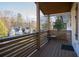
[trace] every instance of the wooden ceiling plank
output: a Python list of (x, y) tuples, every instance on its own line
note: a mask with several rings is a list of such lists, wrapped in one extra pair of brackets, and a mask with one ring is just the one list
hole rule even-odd
[(39, 4), (41, 11), (45, 14), (53, 14), (57, 13), (70, 12), (70, 11), (72, 4), (71, 2), (39, 2)]

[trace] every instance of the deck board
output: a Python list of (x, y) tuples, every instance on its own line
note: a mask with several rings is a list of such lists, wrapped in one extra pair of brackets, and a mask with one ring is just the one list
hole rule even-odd
[(77, 56), (75, 52), (74, 51), (62, 50), (61, 47), (62, 44), (68, 44), (68, 41), (67, 43), (63, 41), (55, 40), (51, 39), (53, 40), (51, 40), (46, 44), (44, 46), (40, 48), (40, 50), (33, 54), (31, 57), (76, 57)]

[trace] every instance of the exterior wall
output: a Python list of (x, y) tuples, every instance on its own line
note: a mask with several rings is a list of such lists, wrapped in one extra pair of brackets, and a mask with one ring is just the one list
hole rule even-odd
[(79, 2), (78, 4), (78, 45), (79, 43)]
[[(76, 3), (74, 3), (71, 10), (71, 24), (72, 36), (72, 44), (74, 49), (77, 54), (78, 57), (79, 55), (79, 42), (78, 39), (77, 41), (75, 36), (76, 30), (76, 20), (75, 22), (76, 18), (75, 20), (76, 12)], [(78, 38), (79, 40), (79, 35)]]
[(68, 17), (67, 28), (68, 31), (71, 31), (70, 19), (70, 17)]

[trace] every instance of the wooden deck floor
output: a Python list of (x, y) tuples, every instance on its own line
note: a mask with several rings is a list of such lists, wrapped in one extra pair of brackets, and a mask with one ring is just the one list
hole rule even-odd
[(40, 47), (42, 48), (31, 56), (32, 57), (76, 57), (76, 53), (73, 51), (65, 50), (61, 49), (61, 45), (64, 44), (68, 44), (68, 42), (66, 42), (55, 40), (51, 39), (53, 40), (51, 40), (46, 44), (42, 47)]

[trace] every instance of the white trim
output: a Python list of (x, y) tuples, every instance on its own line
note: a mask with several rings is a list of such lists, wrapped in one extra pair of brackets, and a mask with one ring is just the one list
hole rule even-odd
[(70, 15), (70, 12), (66, 12), (62, 13), (50, 14), (50, 16), (59, 16), (66, 15)]

